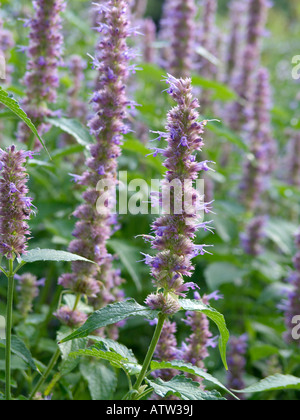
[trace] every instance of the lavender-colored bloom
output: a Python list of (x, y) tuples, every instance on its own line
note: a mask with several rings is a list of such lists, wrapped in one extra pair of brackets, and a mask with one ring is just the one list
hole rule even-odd
[(226, 82), (231, 84), (233, 75), (239, 70), (242, 63), (242, 47), (244, 46), (243, 39), (243, 34), (246, 24), (245, 19), (249, 0), (231, 0), (229, 7), (230, 11), (230, 33), (228, 42), (228, 46), (226, 62)]
[(194, 54), (195, 32), (195, 25), (196, 9), (194, 0), (188, 0), (184, 1), (178, 0), (173, 0), (168, 3), (168, 8), (166, 11), (166, 17), (167, 21), (163, 23), (166, 27), (168, 24), (170, 29), (164, 34), (169, 38), (163, 39), (170, 42), (168, 57), (168, 61), (166, 65), (167, 70), (172, 73), (176, 77), (189, 77), (192, 69)]
[(67, 326), (71, 328), (77, 328), (83, 324), (84, 324), (87, 319), (87, 315), (78, 310), (73, 310), (68, 307), (69, 306), (64, 306), (60, 308), (59, 308), (57, 312), (53, 314), (55, 315), (54, 316), (60, 320), (60, 322)]
[(151, 18), (146, 18), (148, 19), (144, 19), (142, 27), (144, 27), (142, 31), (144, 35), (143, 54), (143, 58), (144, 62), (150, 63), (154, 63), (155, 59), (155, 52), (154, 43), (156, 39), (156, 26), (154, 22)]
[(288, 170), (287, 179), (288, 183), (293, 186), (300, 187), (300, 131), (296, 131), (291, 133), (291, 138), (288, 145), (287, 161), (286, 164)]
[[(229, 349), (227, 361), (228, 361), (227, 385), (229, 389), (233, 389), (240, 390), (245, 388), (245, 384), (243, 379), (244, 373), (245, 375), (246, 360), (245, 356), (247, 351), (247, 344), (248, 338), (246, 334), (239, 337), (231, 337), (229, 344)], [(239, 399), (244, 399), (243, 393), (238, 395)], [(229, 396), (228, 399), (233, 399), (233, 397)]]
[(248, 254), (252, 256), (257, 256), (261, 254), (263, 250), (261, 242), (265, 237), (265, 229), (267, 220), (265, 216), (258, 216), (250, 220), (250, 221), (246, 227), (246, 232), (241, 234), (241, 241), (244, 251)]
[(285, 315), (285, 320), (286, 326), (288, 330), (285, 337), (288, 342), (292, 342), (292, 331), (295, 327), (293, 320), (295, 316), (299, 316), (300, 312), (300, 229), (296, 235), (296, 240), (295, 240), (297, 252), (293, 260), (294, 267), (294, 271), (289, 275), (288, 281), (292, 286), (292, 290), (288, 294), (287, 298), (284, 303)]
[[(109, 0), (106, 5), (96, 5), (96, 9), (99, 14), (99, 24), (97, 28), (101, 35), (94, 64), (99, 73), (96, 90), (91, 101), (94, 107), (94, 116), (89, 122), (91, 134), (96, 138), (96, 144), (90, 147), (91, 156), (86, 163), (87, 169), (79, 179), (77, 183), (86, 187), (83, 195), (84, 203), (77, 208), (73, 215), (78, 219), (73, 234), (74, 238), (69, 247), (70, 251), (94, 261), (96, 265), (77, 262), (72, 263), (72, 273), (63, 275), (59, 281), (63, 286), (69, 288), (75, 292), (84, 294), (92, 298), (93, 305), (97, 308), (123, 298), (123, 294), (119, 287), (122, 282), (119, 270), (113, 269), (113, 258), (108, 252), (106, 246), (107, 241), (113, 233), (116, 221), (112, 214), (112, 207), (114, 203), (114, 196), (109, 197), (105, 209), (97, 208), (98, 199), (106, 192), (104, 185), (117, 186), (117, 160), (121, 153), (121, 145), (124, 133), (128, 131), (125, 120), (129, 103), (125, 93), (125, 84), (129, 76), (129, 64), (132, 54), (127, 45), (127, 39), (131, 34), (128, 17), (128, 3), (124, 0)], [(103, 187), (100, 186), (99, 181), (103, 181)], [(112, 333), (116, 338), (116, 330)]]
[(248, 21), (247, 28), (246, 43), (241, 64), (239, 73), (235, 75), (235, 79), (232, 84), (236, 92), (245, 101), (234, 102), (229, 108), (229, 120), (231, 128), (240, 131), (249, 120), (248, 111), (248, 104), (252, 97), (255, 87), (255, 81), (257, 70), (259, 66), (261, 53), (261, 40), (265, 33), (265, 26), (267, 18), (267, 11), (270, 4), (268, 0), (249, 0)]
[[(39, 133), (43, 135), (51, 127), (43, 121), (54, 113), (48, 108), (48, 104), (55, 103), (57, 96), (57, 89), (59, 85), (58, 66), (61, 65), (62, 45), (63, 41), (62, 32), (62, 23), (60, 14), (65, 8), (65, 0), (34, 0), (33, 4), (35, 16), (29, 20), (30, 34), (29, 33), (30, 41), (29, 46), (26, 50), (28, 55), (29, 60), (27, 66), (27, 72), (24, 78), (24, 83), (26, 87), (26, 96), (23, 102), (24, 109), (28, 115), (39, 129)], [(19, 140), (25, 142), (29, 140), (31, 134), (26, 125), (21, 123), (19, 129)], [(40, 143), (36, 142), (36, 148), (40, 148)]]
[(25, 167), (26, 160), (32, 156), (30, 152), (26, 152), (22, 150), (18, 151), (14, 145), (4, 150), (0, 149), (0, 253), (10, 259), (25, 253), (27, 248), (27, 238), (30, 234), (29, 227), (26, 221), (30, 219), (30, 216), (33, 211), (32, 199), (27, 196), (28, 192), (27, 184), (28, 178)]
[[(181, 356), (183, 360), (196, 366), (202, 369), (205, 369), (204, 361), (209, 356), (208, 349), (210, 347), (216, 347), (217, 343), (209, 329), (209, 321), (205, 314), (194, 312), (187, 312), (185, 323), (190, 327), (192, 334), (182, 343)], [(217, 292), (209, 296), (203, 295), (202, 302), (207, 305), (211, 299), (216, 299), (222, 298)], [(196, 376), (192, 376), (193, 380), (202, 383), (202, 379)], [(195, 292), (193, 297), (197, 300), (201, 300), (199, 293)]]
[(69, 100), (69, 109), (68, 113), (69, 117), (78, 119), (84, 121), (87, 113), (87, 108), (85, 102), (81, 101), (79, 95), (82, 88), (82, 83), (84, 79), (84, 70), (86, 69), (87, 65), (86, 61), (81, 58), (80, 56), (76, 55), (72, 55), (69, 60), (68, 67), (72, 76), (72, 86), (68, 92)]
[(137, 21), (141, 20), (144, 16), (147, 8), (148, 2), (148, 0), (132, 0), (132, 8), (131, 6), (132, 13), (134, 17)]
[(4, 29), (3, 24), (3, 22), (0, 18), (0, 53), (2, 53), (4, 57), (6, 62), (5, 65), (5, 82), (8, 86), (11, 82), (11, 75), (13, 72), (14, 67), (11, 65), (7, 65), (7, 62), (9, 58), (11, 49), (15, 46), (13, 35), (11, 31), (7, 29)]
[[(169, 86), (167, 90), (170, 96), (177, 102), (177, 106), (168, 113), (167, 132), (162, 136), (168, 143), (166, 149), (162, 149), (162, 153), (166, 159), (164, 164), (167, 169), (163, 183), (163, 189), (169, 190), (170, 194), (170, 212), (156, 219), (152, 226), (154, 236), (146, 237), (152, 241), (152, 247), (158, 251), (155, 257), (146, 258), (146, 263), (150, 266), (155, 285), (158, 290), (163, 288), (164, 292), (148, 296), (147, 302), (152, 308), (161, 309), (168, 314), (178, 311), (177, 296), (185, 296), (189, 289), (197, 287), (194, 283), (184, 283), (183, 277), (192, 275), (193, 267), (191, 261), (195, 256), (206, 252), (206, 245), (194, 245), (193, 240), (199, 227), (208, 228), (199, 217), (199, 194), (193, 186), (193, 180), (197, 180), (199, 171), (208, 169), (207, 162), (196, 162), (194, 152), (201, 150), (203, 143), (202, 136), (206, 122), (198, 122), (199, 115), (197, 111), (199, 104), (197, 99), (192, 96), (191, 79), (177, 79), (169, 74), (166, 81)], [(184, 203), (187, 196), (191, 198), (192, 203), (191, 208), (183, 208), (180, 215), (175, 210), (175, 203), (180, 202)], [(170, 188), (170, 183), (181, 181), (180, 192)], [(202, 204), (208, 213), (210, 210), (209, 205)], [(162, 193), (157, 200), (162, 201)]]
[(37, 281), (37, 277), (29, 273), (26, 273), (21, 275), (16, 275), (15, 277), (18, 282), (17, 290), (18, 292), (18, 303), (17, 308), (20, 312), (23, 317), (27, 317), (27, 316), (32, 310), (33, 305), (33, 301), (39, 294), (39, 287), (44, 286), (46, 280), (42, 279)]
[(268, 71), (263, 68), (259, 70), (257, 77), (257, 85), (251, 112), (251, 121), (246, 128), (248, 132), (247, 134), (250, 148), (250, 159), (248, 155), (244, 167), (243, 179), (240, 185), (241, 197), (248, 210), (253, 211), (261, 206), (261, 197), (267, 188), (270, 175), (273, 172), (276, 153), (276, 143), (272, 136), (271, 117), (271, 97), (269, 77)]

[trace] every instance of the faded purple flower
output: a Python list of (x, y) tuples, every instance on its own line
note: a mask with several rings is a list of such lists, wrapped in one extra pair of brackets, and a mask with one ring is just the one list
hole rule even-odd
[(0, 149), (0, 241), (0, 253), (10, 259), (20, 255), (26, 252), (28, 236), (30, 235), (29, 227), (26, 221), (30, 219), (30, 216), (33, 211), (32, 199), (27, 196), (28, 192), (27, 184), (28, 178), (25, 167), (27, 158), (31, 157), (30, 152), (26, 152), (22, 150), (18, 151), (14, 145), (4, 150)]
[(31, 311), (32, 313), (33, 301), (39, 294), (39, 287), (44, 286), (45, 282), (45, 279), (37, 280), (37, 277), (30, 273), (26, 273), (21, 275), (15, 275), (15, 277), (18, 282), (17, 290), (18, 292), (18, 301), (17, 308), (20, 313), (25, 319)]
[[(62, 21), (60, 15), (65, 7), (65, 0), (34, 0), (33, 4), (35, 15), (29, 22), (30, 32), (29, 36), (30, 40), (29, 46), (26, 50), (28, 55), (29, 60), (27, 66), (27, 72), (24, 78), (24, 83), (26, 87), (26, 96), (23, 102), (24, 109), (29, 117), (38, 128), (41, 135), (48, 131), (50, 126), (44, 122), (45, 118), (53, 115), (51, 110), (48, 108), (48, 104), (55, 103), (57, 96), (57, 89), (59, 86), (59, 81), (58, 68), (61, 63), (63, 37), (62, 36)], [(19, 140), (25, 143), (29, 141), (31, 134), (26, 125), (21, 122), (18, 134)], [(35, 147), (37, 149), (41, 147), (39, 142), (36, 142)]]
[(71, 328), (77, 328), (83, 324), (84, 324), (87, 319), (87, 315), (83, 313), (78, 310), (73, 310), (68, 307), (68, 306), (64, 306), (60, 308), (54, 314), (55, 317), (60, 320), (60, 322), (67, 326)]
[(267, 219), (265, 216), (256, 216), (247, 224), (246, 228), (246, 232), (241, 234), (241, 241), (244, 251), (248, 254), (252, 256), (258, 256), (263, 252), (262, 241), (266, 237), (265, 230)]
[(300, 188), (300, 131), (293, 131), (290, 135), (290, 140), (288, 146), (287, 160), (286, 164), (288, 171), (286, 178), (289, 184)]
[(68, 92), (69, 100), (69, 109), (68, 113), (69, 117), (78, 119), (84, 121), (86, 117), (87, 113), (87, 107), (85, 103), (80, 98), (80, 94), (82, 87), (82, 83), (84, 79), (84, 71), (87, 66), (87, 62), (77, 55), (72, 55), (69, 60), (68, 65), (71, 74), (72, 82), (72, 86)]
[[(245, 356), (247, 351), (248, 343), (248, 338), (247, 333), (239, 337), (231, 337), (229, 344), (229, 349), (227, 361), (228, 361), (227, 385), (229, 389), (241, 390), (245, 388), (245, 384), (243, 378), (245, 374), (246, 360)], [(238, 394), (238, 396), (241, 400), (245, 399), (243, 394)], [(234, 399), (231, 395), (227, 399)]]
[(151, 18), (148, 18), (143, 20), (142, 31), (144, 35), (143, 52), (143, 58), (144, 62), (149, 63), (154, 63), (155, 59), (155, 50), (154, 43), (156, 39), (156, 26), (154, 22)]

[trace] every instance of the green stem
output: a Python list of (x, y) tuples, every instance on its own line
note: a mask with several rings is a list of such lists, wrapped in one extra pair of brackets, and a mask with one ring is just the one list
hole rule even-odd
[[(47, 369), (40, 379), (31, 393), (30, 398), (28, 399), (32, 400), (36, 394), (43, 385), (47, 379), (51, 372), (55, 366), (60, 356), (60, 349), (58, 348), (56, 352), (53, 356), (49, 364)], [(75, 311), (80, 301), (81, 295), (82, 294), (77, 294), (74, 306), (73, 311)]]
[(49, 364), (47, 369), (44, 374), (43, 374), (33, 390), (29, 398), (31, 401), (44, 383), (50, 374), (52, 370), (55, 366), (60, 356), (60, 352), (59, 347), (56, 352), (53, 356)]
[(6, 369), (6, 400), (11, 400), (11, 344), (12, 322), (13, 299), (14, 287), (13, 261), (11, 258), (9, 261), (8, 284), (7, 306), (6, 327), (6, 345), (5, 349)]
[(167, 317), (165, 314), (160, 313), (158, 317), (158, 321), (152, 340), (146, 356), (141, 371), (133, 388), (133, 390), (134, 390), (138, 391), (145, 377), (149, 367), (158, 342), (164, 325), (164, 323)]

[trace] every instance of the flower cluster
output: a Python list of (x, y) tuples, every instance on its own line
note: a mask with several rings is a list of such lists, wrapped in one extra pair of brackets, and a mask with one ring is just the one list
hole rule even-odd
[(241, 234), (241, 240), (242, 246), (244, 250), (247, 254), (255, 257), (261, 254), (263, 250), (261, 243), (265, 236), (266, 216), (262, 215), (252, 218), (246, 227), (246, 232)]
[[(6, 61), (9, 59), (9, 53), (12, 48), (13, 48), (15, 44), (12, 32), (8, 29), (4, 29), (3, 24), (3, 22), (0, 18), (0, 52), (2, 52)], [(5, 64), (5, 74), (6, 80), (5, 78), (5, 83), (9, 85), (11, 81), (11, 74), (13, 71), (13, 66)]]
[(265, 33), (265, 28), (267, 17), (267, 11), (270, 5), (269, 0), (250, 0), (249, 3), (247, 28), (246, 43), (240, 67), (240, 71), (236, 74), (232, 83), (234, 88), (237, 93), (244, 101), (237, 101), (232, 104), (229, 109), (229, 120), (232, 129), (241, 130), (249, 120), (248, 110), (248, 106), (253, 94), (255, 80), (260, 61), (261, 49), (261, 40)]
[(287, 162), (288, 174), (287, 181), (290, 183), (288, 184), (300, 187), (300, 131), (295, 131), (291, 133), (291, 138), (288, 147)]
[(294, 266), (294, 271), (289, 275), (288, 281), (293, 288), (288, 293), (287, 299), (283, 303), (283, 308), (285, 312), (285, 321), (288, 331), (286, 334), (286, 338), (289, 343), (292, 339), (292, 331), (295, 326), (292, 319), (300, 314), (300, 229), (296, 235), (296, 247), (297, 251), (295, 256), (293, 260)]
[(32, 198), (27, 196), (28, 192), (27, 183), (28, 178), (25, 167), (26, 159), (32, 157), (32, 153), (21, 150), (18, 151), (14, 145), (4, 150), (0, 149), (0, 253), (10, 259), (20, 255), (26, 252), (28, 235), (30, 235), (29, 227), (26, 221), (30, 219), (30, 216), (33, 210)]
[[(52, 111), (48, 108), (48, 104), (56, 102), (57, 94), (57, 89), (59, 85), (58, 67), (62, 64), (62, 45), (63, 41), (62, 32), (62, 22), (60, 14), (65, 8), (65, 0), (34, 0), (33, 4), (35, 12), (35, 16), (26, 23), (30, 28), (30, 43), (28, 47), (24, 48), (28, 55), (29, 59), (27, 66), (27, 72), (24, 78), (24, 83), (26, 87), (26, 96), (23, 102), (23, 105), (27, 114), (38, 127), (40, 135), (49, 130), (49, 125), (44, 122), (45, 117), (52, 116)], [(19, 140), (24, 142), (28, 141), (30, 134), (26, 125), (21, 123), (19, 129)], [(36, 143), (36, 148), (40, 147), (40, 143)]]
[(169, 54), (169, 60), (167, 64), (167, 69), (176, 77), (186, 77), (190, 76), (193, 64), (195, 39), (195, 23), (196, 9), (194, 0), (188, 0), (184, 1), (178, 0), (173, 0), (169, 5), (167, 12), (167, 23), (171, 29), (169, 33), (171, 44)]
[(39, 294), (39, 287), (44, 286), (45, 282), (45, 279), (37, 280), (37, 277), (30, 273), (26, 273), (21, 275), (15, 275), (15, 278), (18, 282), (17, 290), (18, 292), (18, 303), (17, 308), (21, 314), (25, 318), (32, 311), (33, 301)]
[(82, 86), (82, 82), (84, 79), (84, 71), (87, 65), (86, 61), (81, 58), (80, 56), (76, 55), (72, 55), (69, 60), (68, 67), (72, 76), (73, 84), (71, 88), (68, 92), (69, 98), (69, 111), (68, 113), (70, 117), (79, 119), (80, 120), (84, 120), (86, 116), (87, 112), (87, 108), (85, 102), (79, 99), (79, 95), (81, 91)]
[[(212, 334), (209, 329), (209, 321), (205, 314), (194, 312), (187, 312), (185, 322), (190, 328), (192, 333), (182, 345), (181, 353), (184, 360), (202, 369), (205, 369), (204, 361), (209, 355), (207, 348), (217, 346), (216, 337), (213, 338)], [(211, 299), (217, 300), (223, 298), (216, 292), (210, 295), (203, 295), (202, 302), (207, 305), (208, 305)], [(199, 293), (195, 292), (193, 297), (197, 300), (201, 300)], [(202, 383), (202, 379), (194, 375), (192, 379)]]
[[(177, 79), (169, 74), (166, 80), (169, 85), (168, 92), (178, 105), (169, 112), (166, 129), (167, 133), (159, 133), (168, 143), (166, 149), (155, 149), (154, 153), (161, 152), (166, 159), (164, 164), (167, 169), (163, 183), (163, 189), (169, 190), (170, 196), (168, 212), (155, 220), (152, 227), (155, 236), (150, 236), (152, 247), (159, 252), (154, 256), (145, 255), (145, 261), (150, 267), (158, 293), (149, 295), (146, 302), (151, 308), (160, 309), (167, 314), (173, 314), (179, 310), (178, 296), (185, 296), (189, 289), (197, 287), (194, 283), (184, 283), (184, 276), (191, 277), (193, 269), (191, 259), (200, 254), (202, 255), (206, 252), (206, 245), (197, 245), (193, 243), (197, 230), (201, 227), (206, 230), (210, 230), (208, 222), (204, 222), (200, 216), (200, 211), (210, 212), (210, 205), (202, 202), (199, 192), (193, 186), (193, 181), (197, 179), (199, 171), (209, 171), (208, 162), (197, 162), (194, 152), (201, 151), (203, 144), (202, 136), (206, 122), (198, 122), (199, 114), (197, 110), (199, 106), (198, 100), (192, 96), (191, 79)], [(176, 210), (176, 202), (186, 203), (187, 196), (191, 205)], [(161, 192), (159, 201), (164, 201)], [(175, 184), (179, 185), (179, 189), (174, 188)]]
[(62, 307), (58, 309), (56, 313), (53, 314), (61, 323), (71, 328), (77, 328), (83, 324), (87, 319), (87, 315), (77, 309), (73, 310), (67, 306), (62, 306)]
[[(240, 390), (245, 388), (243, 377), (245, 372), (246, 362), (245, 356), (247, 351), (247, 346), (248, 336), (245, 334), (239, 337), (231, 337), (227, 361), (228, 361), (228, 388), (233, 389)], [(239, 393), (239, 398), (243, 400), (243, 395)], [(233, 399), (233, 397), (229, 396), (229, 399)]]
[(97, 89), (92, 98), (94, 110), (94, 116), (89, 122), (91, 134), (96, 138), (96, 144), (90, 147), (91, 156), (86, 163), (87, 169), (82, 176), (77, 176), (75, 181), (86, 188), (82, 196), (84, 201), (74, 212), (74, 216), (78, 219), (73, 234), (74, 238), (69, 247), (69, 251), (85, 257), (97, 265), (81, 262), (73, 262), (72, 267), (72, 273), (62, 275), (58, 282), (64, 287), (85, 295), (93, 299), (94, 306), (98, 308), (122, 298), (123, 294), (118, 288), (122, 282), (119, 271), (112, 268), (113, 258), (108, 252), (106, 246), (107, 241), (113, 233), (118, 221), (111, 211), (114, 204), (114, 196), (110, 196), (101, 208), (97, 206), (98, 200), (106, 192), (105, 185), (116, 186), (117, 180), (117, 159), (121, 154), (122, 136), (130, 130), (124, 122), (127, 108), (130, 104), (125, 93), (125, 84), (130, 72), (130, 61), (132, 54), (127, 45), (127, 39), (132, 33), (129, 23), (128, 14), (128, 3), (124, 0), (111, 0), (105, 5), (96, 5), (100, 20), (97, 30), (102, 34), (97, 50), (97, 55), (94, 59), (94, 65), (98, 72)]

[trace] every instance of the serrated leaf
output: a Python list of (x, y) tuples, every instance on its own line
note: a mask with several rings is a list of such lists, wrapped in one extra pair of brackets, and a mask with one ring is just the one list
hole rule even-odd
[(89, 336), (88, 338), (89, 340), (103, 343), (109, 350), (114, 352), (120, 355), (126, 359), (130, 362), (135, 363), (137, 363), (137, 360), (133, 353), (131, 349), (128, 349), (125, 345), (118, 343), (118, 342), (111, 339), (99, 337), (100, 336)]
[(181, 308), (187, 311), (196, 311), (200, 312), (204, 314), (213, 321), (214, 321), (218, 328), (220, 333), (219, 348), (222, 360), (225, 367), (228, 371), (228, 369), (226, 358), (226, 347), (230, 337), (228, 329), (227, 329), (225, 320), (223, 315), (213, 308), (208, 305), (206, 305), (202, 302), (198, 300), (184, 299), (180, 299)]
[(49, 249), (41, 249), (37, 248), (29, 251), (25, 254), (21, 256), (21, 260), (27, 263), (31, 263), (39, 261), (47, 261), (66, 262), (79, 261), (83, 261), (95, 264), (95, 263), (83, 257), (64, 251), (60, 251)]
[(83, 362), (80, 366), (80, 371), (84, 379), (87, 381), (92, 400), (111, 400), (116, 389), (117, 383), (117, 377), (115, 371), (110, 367), (100, 363), (91, 363)]
[(114, 365), (121, 367), (123, 361), (127, 361), (125, 358), (118, 354), (117, 353), (103, 350), (100, 349), (95, 346), (92, 347), (92, 348), (80, 350), (73, 352), (70, 353), (70, 357), (87, 356), (94, 357), (99, 359), (106, 360)]
[(286, 390), (290, 389), (299, 390), (300, 388), (300, 378), (290, 375), (276, 374), (261, 380), (261, 381), (242, 390), (234, 390), (234, 392), (243, 393), (250, 393), (261, 392), (281, 390)]
[(183, 361), (177, 360), (167, 362), (163, 362), (151, 361), (151, 370), (172, 369), (179, 370), (193, 375), (198, 376), (209, 382), (213, 383), (213, 384), (218, 386), (228, 393), (235, 397), (220, 381), (202, 369), (189, 363)]
[(94, 140), (87, 129), (77, 120), (68, 118), (49, 118), (45, 120), (52, 125), (59, 128), (66, 133), (70, 134), (80, 145), (86, 147), (94, 143)]
[(109, 240), (108, 244), (118, 256), (132, 278), (139, 292), (142, 290), (142, 286), (141, 281), (136, 271), (135, 267), (138, 256), (140, 255), (137, 249), (127, 244), (122, 241), (113, 239), (115, 240)]
[[(33, 370), (38, 372), (37, 368), (30, 352), (24, 343), (20, 338), (16, 336), (12, 336), (11, 340), (11, 349), (12, 353), (19, 357), (21, 359), (30, 366)], [(4, 339), (0, 340), (0, 348), (5, 348), (6, 346), (6, 341), (7, 340)]]
[(9, 95), (9, 93), (4, 90), (0, 87), (0, 102), (16, 115), (25, 123), (35, 136), (36, 136), (51, 159), (51, 157), (46, 147), (44, 142), (41, 137), (40, 137), (36, 128), (32, 122), (28, 117), (17, 101)]
[(183, 400), (225, 400), (221, 396), (217, 391), (205, 391), (200, 388), (200, 384), (187, 377), (181, 375), (173, 377), (170, 381), (166, 382), (159, 378), (155, 380), (147, 380), (147, 381), (157, 395), (163, 398), (168, 396), (173, 395), (177, 396)]
[(93, 313), (88, 319), (85, 324), (71, 334), (60, 342), (64, 342), (79, 338), (86, 337), (96, 330), (105, 326), (117, 323), (127, 318), (135, 316), (140, 316), (150, 320), (157, 318), (159, 312), (154, 311), (147, 307), (143, 306), (139, 304), (133, 299), (129, 299), (122, 302), (118, 302), (107, 306)]

